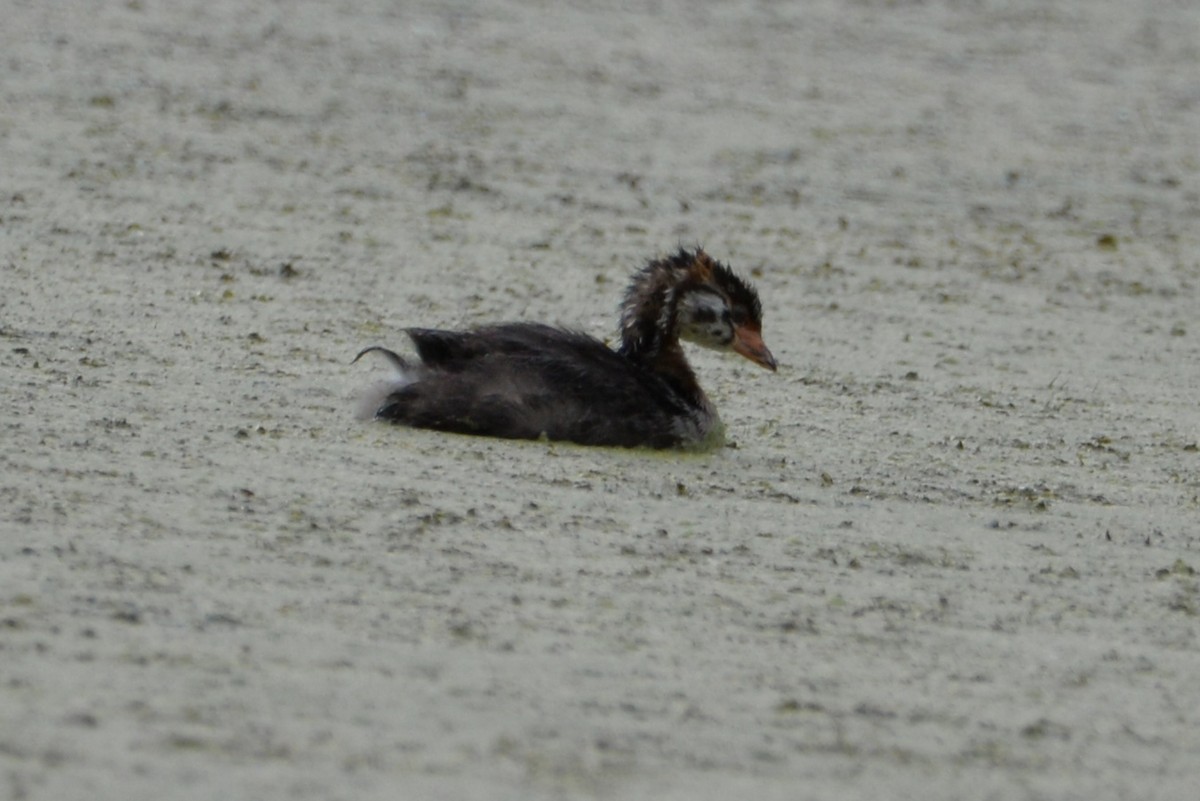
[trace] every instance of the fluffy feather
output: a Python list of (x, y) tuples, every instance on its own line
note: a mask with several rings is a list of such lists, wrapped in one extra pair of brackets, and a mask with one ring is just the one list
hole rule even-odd
[(697, 383), (679, 345), (678, 301), (690, 292), (714, 292), (733, 315), (750, 316), (755, 327), (761, 325), (761, 307), (752, 287), (700, 250), (680, 252), (667, 259), (654, 261), (634, 276), (621, 310), (621, 350), (615, 351), (596, 339), (578, 332), (535, 323), (511, 323), (460, 331), (406, 328), (420, 362), (412, 365), (394, 352), (375, 345), (359, 353), (380, 352), (396, 370), (396, 377), (370, 393), (365, 403), (379, 419), (415, 427), (509, 438), (544, 438), (596, 445), (658, 448), (688, 446), (707, 441), (719, 427), (718, 415)]

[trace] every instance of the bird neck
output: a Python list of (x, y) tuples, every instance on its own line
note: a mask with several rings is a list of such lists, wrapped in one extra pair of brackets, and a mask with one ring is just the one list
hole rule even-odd
[(706, 406), (708, 401), (695, 376), (686, 358), (677, 336), (657, 336), (653, 341), (625, 339), (619, 353), (662, 379), (682, 398), (692, 405), (699, 407)]
[(684, 258), (687, 254), (682, 253), (674, 257), (654, 262), (636, 274), (627, 292), (621, 315), (621, 355), (660, 377), (681, 397), (698, 407), (707, 406), (708, 400), (699, 386), (680, 345), (678, 333), (678, 303), (686, 279), (687, 265)]
[(652, 361), (673, 342), (677, 345), (677, 310), (678, 300), (677, 285), (682, 275), (663, 262), (654, 262), (636, 275), (628, 290), (622, 307), (620, 325), (621, 353), (634, 361), (645, 363)]
[(666, 381), (682, 396), (697, 406), (707, 405), (707, 399), (696, 378), (688, 362), (678, 339), (671, 337), (645, 365)]

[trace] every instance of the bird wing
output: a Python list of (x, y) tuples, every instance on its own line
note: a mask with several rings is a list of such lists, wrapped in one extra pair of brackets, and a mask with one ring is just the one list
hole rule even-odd
[(380, 417), (420, 427), (514, 438), (546, 438), (595, 444), (668, 446), (679, 444), (675, 420), (691, 411), (660, 378), (632, 363), (591, 336), (539, 324), (511, 324), (460, 332), (419, 329), (408, 330), (425, 367), (420, 379), (395, 390), (377, 411)]

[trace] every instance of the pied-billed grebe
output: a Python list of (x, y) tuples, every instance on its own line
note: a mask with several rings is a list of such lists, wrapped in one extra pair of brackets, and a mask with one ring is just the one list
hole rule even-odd
[(634, 274), (621, 308), (620, 347), (616, 352), (597, 339), (577, 332), (535, 323), (511, 323), (458, 331), (406, 328), (420, 362), (414, 364), (380, 345), (363, 349), (355, 360), (370, 352), (382, 352), (400, 374), (368, 399), (368, 414), (382, 420), (415, 427), (507, 438), (565, 440), (588, 445), (665, 448), (700, 446), (721, 432), (718, 414), (698, 384), (680, 345), (680, 338), (712, 349), (733, 351), (774, 372), (777, 364), (761, 337), (761, 304), (753, 286), (698, 248), (653, 261)]

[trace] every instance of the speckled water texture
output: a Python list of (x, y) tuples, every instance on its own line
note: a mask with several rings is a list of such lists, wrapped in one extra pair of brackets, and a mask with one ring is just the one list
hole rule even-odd
[[(401, 2), (9, 2), (0, 29), (0, 797), (16, 799), (1028, 799), (1190, 799), (1200, 784), (1200, 515), (1200, 4), (1180, 1), (687, 3)], [(765, 303), (764, 333), (780, 372), (693, 350), (693, 365), (728, 427), (728, 447), (709, 454), (658, 454), (439, 435), (355, 420), (354, 400), (382, 368), (350, 359), (368, 344), (401, 345), (401, 326), (457, 327), (502, 320), (543, 320), (611, 338), (626, 277), (647, 258), (697, 243), (755, 280)]]

